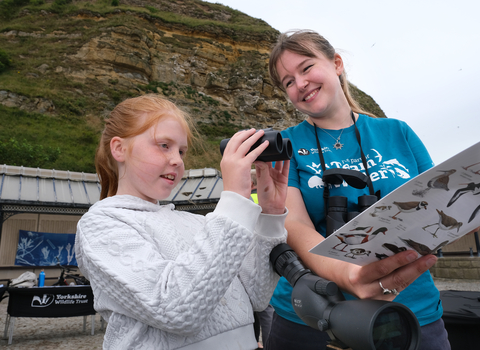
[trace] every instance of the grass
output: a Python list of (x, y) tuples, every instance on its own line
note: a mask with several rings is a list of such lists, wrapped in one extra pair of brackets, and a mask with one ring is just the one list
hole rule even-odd
[[(60, 153), (58, 157), (55, 161), (42, 164), (42, 168), (46, 168), (86, 172), (95, 172), (93, 161), (93, 156), (100, 134), (98, 130), (90, 125), (85, 118), (68, 116), (63, 115), (59, 116), (49, 116), (37, 113), (31, 113), (14, 108), (8, 108), (0, 105), (0, 142), (4, 143), (13, 138), (20, 141), (24, 140), (32, 145), (41, 145), (46, 149), (59, 149)], [(2, 160), (2, 156), (0, 153), (0, 164), (5, 164)], [(33, 166), (30, 164), (17, 164), (25, 166)]]
[[(160, 20), (165, 23), (178, 24), (191, 28), (199, 28), (218, 27), (232, 30), (234, 32), (254, 32), (263, 33), (267, 32), (278, 33), (264, 21), (250, 17), (238, 11), (222, 5), (203, 2), (202, 5), (207, 7), (213, 11), (229, 12), (230, 18), (228, 22), (210, 19), (191, 17), (187, 15), (168, 11), (163, 11), (158, 8), (164, 8), (156, 2), (150, 3), (154, 6), (147, 5), (140, 7), (123, 4), (116, 6), (111, 6), (111, 0), (84, 1), (80, 1), (59, 6), (58, 1), (36, 5), (30, 4), (23, 7), (32, 13), (36, 13), (45, 10), (64, 15), (72, 15), (81, 10), (87, 10), (105, 17), (117, 10), (128, 11), (143, 15), (148, 14), (151, 18)], [(199, 1), (182, 1), (186, 6), (190, 6), (197, 9), (201, 17), (212, 17), (208, 13), (202, 10), (198, 6)]]
[[(162, 1), (156, 1), (144, 7), (137, 7), (123, 4), (113, 7), (110, 0), (66, 2), (57, 0), (53, 2), (31, 1), (22, 0), (23, 6), (15, 7), (7, 20), (0, 20), (0, 34), (13, 31), (38, 34), (38, 36), (0, 36), (0, 46), (10, 59), (10, 66), (0, 76), (0, 90), (5, 90), (28, 98), (27, 105), (37, 98), (47, 99), (53, 102), (56, 110), (48, 115), (0, 106), (0, 144), (8, 146), (19, 145), (27, 149), (58, 150), (55, 157), (45, 157), (40, 167), (75, 171), (94, 172), (94, 154), (102, 128), (102, 113), (124, 99), (139, 94), (120, 86), (113, 78), (105, 86), (94, 80), (87, 80), (82, 83), (67, 79), (61, 74), (55, 72), (57, 67), (81, 70), (81, 64), (64, 58), (78, 52), (81, 47), (105, 28), (128, 26), (138, 28), (140, 36), (148, 31), (159, 34), (162, 41), (177, 47), (188, 49), (205, 44), (225, 47), (214, 40), (183, 35), (166, 36), (155, 25), (155, 21), (202, 30), (219, 29), (229, 35), (237, 35), (241, 32), (276, 32), (263, 21), (251, 18), (238, 11), (220, 5), (186, 0), (186, 4), (198, 14), (198, 18), (163, 10)], [(138, 89), (148, 92), (159, 92), (171, 99), (182, 98), (192, 101), (195, 107), (192, 112), (198, 116), (210, 114), (211, 123), (197, 125), (202, 133), (202, 144), (190, 150), (186, 160), (186, 168), (219, 167), (220, 160), (219, 143), (222, 138), (230, 137), (238, 128), (233, 122), (234, 118), (230, 113), (217, 111), (219, 103), (208, 95), (200, 94), (192, 86), (179, 86), (172, 82), (152, 82)], [(230, 20), (226, 22), (213, 20), (215, 11), (229, 12)], [(101, 21), (77, 16), (82, 10), (103, 16)], [(53, 32), (65, 34), (82, 34), (75, 38), (47, 37)], [(47, 64), (48, 68), (45, 74), (39, 71), (39, 66)], [(42, 10), (49, 12), (47, 16), (39, 15)], [(16, 16), (21, 10), (28, 10), (21, 16)], [(126, 10), (139, 16), (126, 15)], [(17, 4), (13, 0), (3, 5)], [(24, 166), (39, 166), (33, 162)], [(119, 10), (123, 12), (112, 15)]]
[[(191, 49), (195, 47), (214, 46), (221, 50), (233, 52), (228, 39), (249, 40), (272, 40), (278, 32), (263, 21), (249, 16), (225, 6), (194, 0), (182, 0), (180, 6), (173, 0), (145, 0), (143, 8), (123, 3), (118, 6), (111, 6), (111, 0), (79, 1), (61, 4), (60, 0), (45, 2), (41, 0), (0, 0), (0, 9), (5, 9), (5, 4), (24, 3), (13, 11), (8, 19), (0, 18), (0, 34), (15, 31), (38, 35), (37, 37), (0, 35), (0, 49), (9, 59), (9, 66), (0, 75), (0, 90), (14, 93), (28, 99), (22, 106), (27, 109), (39, 97), (53, 102), (55, 110), (47, 115), (0, 106), (0, 144), (6, 144), (13, 138), (24, 145), (50, 150), (59, 150), (58, 157), (49, 157), (41, 167), (75, 171), (94, 172), (94, 153), (103, 124), (103, 116), (122, 100), (147, 92), (161, 93), (179, 105), (186, 107), (198, 122), (197, 127), (202, 137), (202, 145), (192, 149), (187, 153), (186, 168), (213, 167), (219, 169), (220, 159), (219, 144), (221, 139), (229, 137), (238, 130), (246, 128), (240, 116), (233, 107), (221, 105), (216, 99), (198, 91), (194, 86), (172, 82), (151, 81), (146, 85), (127, 87), (113, 77), (104, 82), (90, 77), (80, 83), (55, 71), (60, 67), (77, 71), (85, 70), (82, 61), (68, 58), (78, 52), (82, 46), (106, 31), (122, 31), (124, 27), (137, 30), (139, 39), (148, 44), (153, 36), (175, 48)], [(232, 77), (265, 76), (268, 55), (252, 50), (247, 52), (236, 48), (238, 55), (236, 61), (228, 62), (214, 73), (225, 82)], [(177, 33), (184, 31), (185, 35), (175, 34), (168, 38), (160, 28), (174, 28)], [(58, 34), (82, 34), (78, 37), (64, 38), (59, 36), (47, 37), (54, 32)], [(43, 74), (38, 68), (43, 65), (48, 65), (47, 71)], [(194, 36), (194, 32), (203, 32), (202, 36)], [(162, 55), (153, 53), (158, 60)], [(40, 14), (43, 9), (48, 15)], [(222, 41), (218, 37), (227, 38)]]
[(211, 168), (220, 169), (221, 154), (220, 151), (220, 139), (217, 140), (213, 139), (204, 139), (201, 145), (197, 145), (197, 148), (191, 149), (187, 152), (187, 155), (185, 159), (185, 168), (188, 169)]

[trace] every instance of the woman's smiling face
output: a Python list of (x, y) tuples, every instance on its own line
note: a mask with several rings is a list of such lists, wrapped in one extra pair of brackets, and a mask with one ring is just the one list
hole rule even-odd
[(291, 101), (298, 110), (314, 118), (323, 116), (329, 112), (338, 103), (343, 102), (344, 96), (340, 83), (339, 76), (343, 71), (343, 62), (340, 56), (336, 54), (334, 60), (327, 59), (323, 54), (318, 52), (315, 57), (309, 57), (297, 54), (287, 50), (283, 52), (278, 61), (276, 66), (281, 83)]

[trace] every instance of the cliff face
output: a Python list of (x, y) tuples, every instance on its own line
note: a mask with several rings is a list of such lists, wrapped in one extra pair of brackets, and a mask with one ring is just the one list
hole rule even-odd
[[(174, 1), (151, 1), (129, 0), (120, 2), (120, 7), (107, 6), (100, 1), (74, 2), (68, 9), (55, 7), (56, 2), (35, 6), (27, 6), (19, 10), (18, 15), (0, 27), (0, 44), (18, 63), (18, 73), (21, 77), (8, 76), (5, 84), (0, 83), (0, 104), (10, 108), (16, 108), (52, 116), (70, 114), (85, 116), (85, 121), (99, 133), (101, 126), (101, 118), (119, 102), (125, 98), (148, 92), (157, 92), (166, 96), (184, 108), (193, 116), (201, 133), (212, 140), (228, 137), (237, 129), (249, 127), (282, 129), (296, 124), (305, 118), (284, 97), (283, 93), (270, 83), (267, 67), (269, 51), (279, 33), (264, 22), (218, 4), (212, 4), (196, 0)], [(384, 114), (370, 97), (366, 96), (362, 105), (374, 113)]]
[[(281, 92), (269, 83), (267, 67), (269, 48), (272, 44), (273, 36), (265, 37), (259, 36), (257, 41), (254, 36), (238, 41), (220, 35), (214, 39), (215, 31), (210, 32), (187, 30), (180, 28), (168, 27), (149, 16), (142, 15), (142, 20), (153, 24), (154, 28), (134, 28), (127, 26), (107, 27), (80, 48), (77, 53), (68, 57), (72, 62), (69, 69), (60, 68), (65, 76), (84, 83), (89, 80), (96, 80), (106, 85), (113, 81), (120, 86), (125, 88), (157, 82), (157, 91), (166, 95), (188, 109), (198, 122), (209, 123), (219, 118), (209, 118), (211, 109), (207, 115), (199, 110), (203, 105), (213, 104), (215, 110), (229, 113), (238, 125), (260, 127), (269, 125), (279, 129), (296, 124), (301, 116), (286, 102)], [(114, 14), (119, 16), (123, 15), (120, 10)], [(90, 14), (82, 13), (84, 18)]]

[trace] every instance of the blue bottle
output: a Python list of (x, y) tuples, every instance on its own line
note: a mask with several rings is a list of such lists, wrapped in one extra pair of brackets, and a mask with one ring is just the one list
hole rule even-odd
[(44, 270), (42, 270), (39, 275), (38, 282), (38, 287), (43, 287), (44, 285), (45, 279), (45, 275)]

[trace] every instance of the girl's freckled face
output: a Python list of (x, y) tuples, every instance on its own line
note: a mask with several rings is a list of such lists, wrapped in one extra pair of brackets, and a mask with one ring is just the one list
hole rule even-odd
[(160, 120), (150, 128), (143, 133), (132, 138), (128, 155), (125, 161), (125, 173), (120, 175), (119, 183), (125, 191), (120, 194), (130, 194), (155, 203), (159, 200), (167, 198), (175, 186), (181, 181), (184, 171), (184, 164), (183, 159), (186, 153), (188, 145), (187, 140), (187, 135), (183, 126), (173, 117), (167, 117)]

